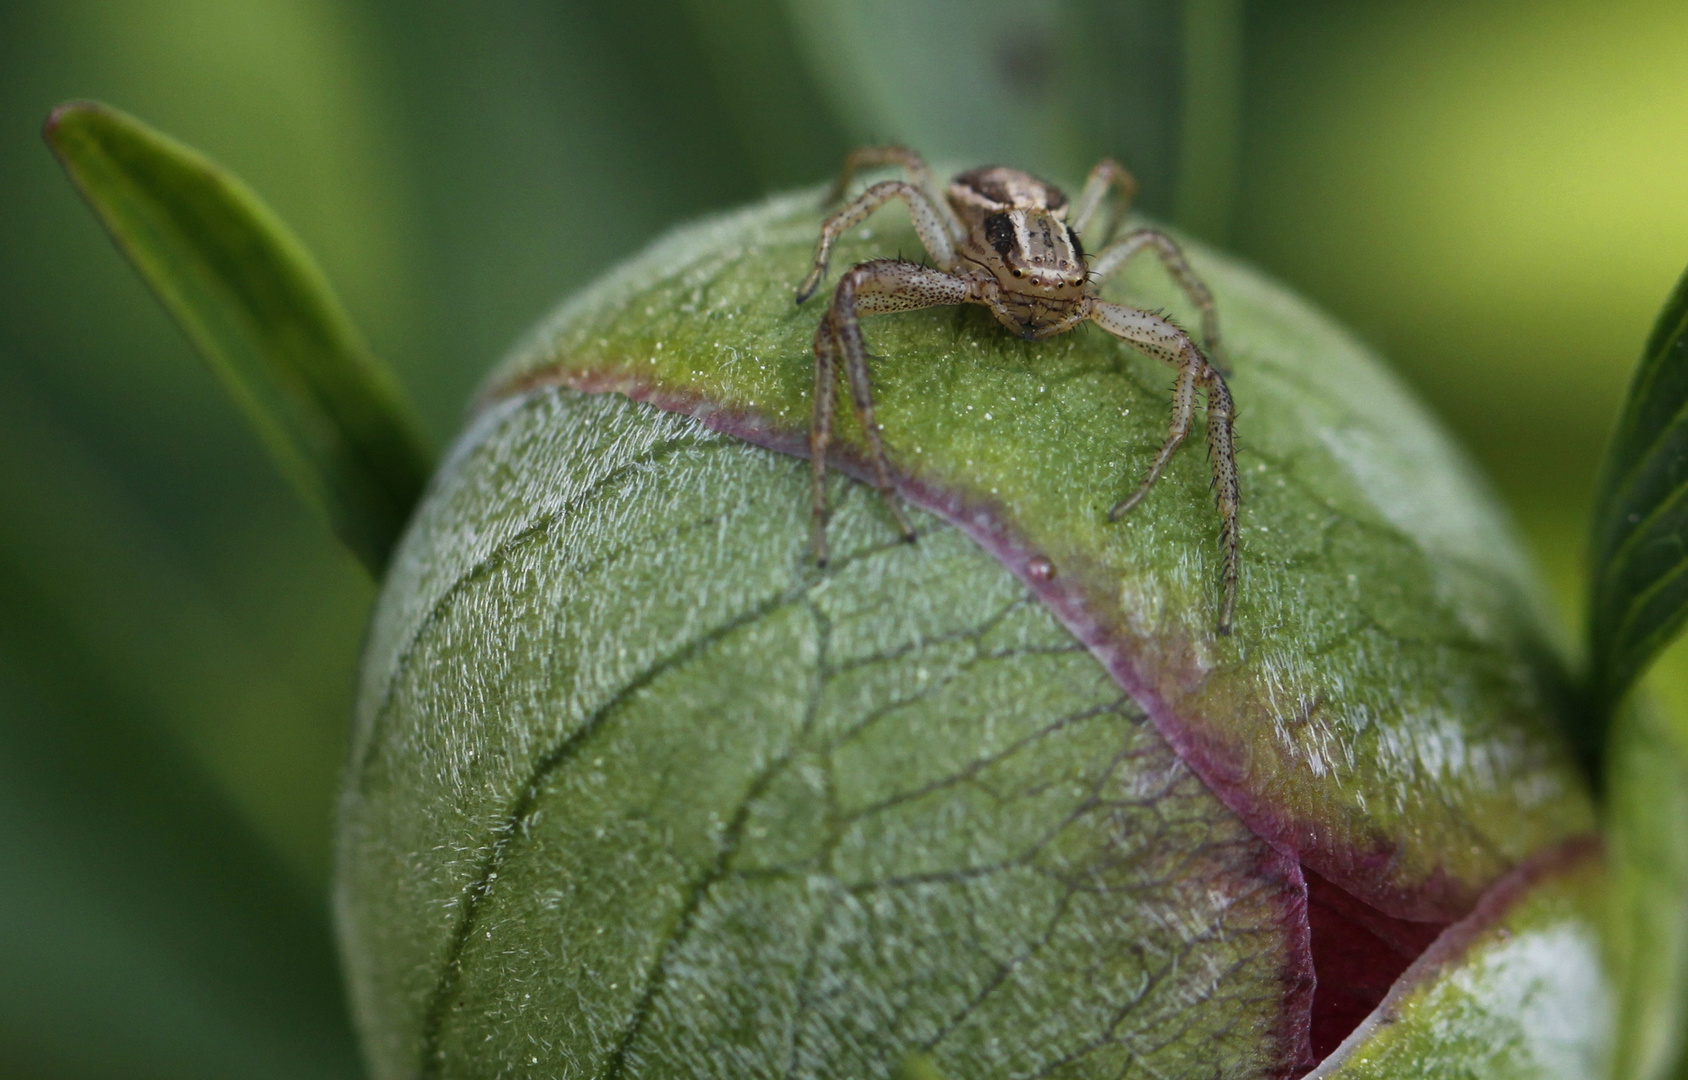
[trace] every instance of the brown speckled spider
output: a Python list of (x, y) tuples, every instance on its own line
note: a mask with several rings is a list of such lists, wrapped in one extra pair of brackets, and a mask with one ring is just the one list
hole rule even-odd
[[(888, 258), (860, 263), (843, 274), (814, 338), (815, 384), (811, 433), (813, 546), (817, 563), (827, 562), (826, 452), (831, 439), (840, 358), (871, 455), (877, 484), (906, 538), (914, 535), (895, 500), (880, 432), (874, 420), (868, 356), (858, 316), (965, 303), (985, 305), (1005, 327), (1029, 341), (1061, 334), (1087, 321), (1178, 369), (1169, 434), (1136, 490), (1110, 509), (1109, 520), (1117, 520), (1146, 497), (1191, 426), (1198, 387), (1205, 392), (1209, 447), (1224, 547), (1223, 596), (1217, 629), (1230, 633), (1238, 574), (1238, 478), (1234, 455), (1232, 399), (1218, 366), (1218, 327), (1212, 298), (1170, 237), (1152, 229), (1138, 229), (1087, 257), (1079, 241), (1112, 186), (1120, 190), (1125, 209), (1137, 188), (1128, 171), (1106, 158), (1091, 171), (1068, 223), (1068, 198), (1054, 186), (1015, 169), (985, 166), (956, 176), (941, 196), (923, 158), (906, 148), (890, 146), (859, 149), (850, 155), (828, 201), (841, 197), (853, 173), (866, 166), (901, 165), (909, 179), (876, 182), (823, 223), (812, 269), (796, 292), (799, 305), (812, 295), (824, 277), (831, 247), (839, 236), (891, 199), (902, 199), (909, 207), (915, 230), (937, 267)], [(1207, 356), (1183, 329), (1158, 315), (1100, 299), (1095, 289), (1135, 254), (1151, 247), (1201, 314)]]

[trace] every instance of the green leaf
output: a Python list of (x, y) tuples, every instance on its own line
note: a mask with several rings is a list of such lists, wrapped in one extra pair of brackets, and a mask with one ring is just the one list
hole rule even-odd
[(374, 576), (379, 576), (431, 470), (430, 458), (395, 380), (367, 349), (308, 252), (266, 205), (237, 179), (187, 147), (102, 104), (76, 102), (55, 109), (43, 133), (83, 197), (240, 406), (285, 475)]
[(0, 844), (0, 885), (8, 897), (0, 950), (9, 976), (0, 992), (0, 1053), (7, 1075), (89, 1080), (128, 1080), (140, 1076), (209, 1080), (237, 1076), (260, 1080), (353, 1080), (362, 1075), (320, 899), (295, 887), (239, 812), (167, 731), (165, 718), (85, 644), (8, 550), (0, 558), (0, 597), (9, 617), (0, 629), (0, 711), (0, 812), (7, 822)]
[[(904, 545), (875, 491), (835, 476), (832, 563), (818, 572), (809, 553), (805, 445), (817, 307), (791, 304), (823, 214), (813, 191), (682, 229), (562, 308), (497, 373), (393, 563), (369, 638), (339, 829), (338, 908), (357, 1014), (377, 1075), (888, 1075), (916, 1060), (944, 1075), (1290, 1074), (1310, 1063), (1309, 872), (1360, 907), (1433, 935), (1527, 862), (1585, 841), (1595, 825), (1590, 798), (1559, 728), (1566, 685), (1510, 534), (1464, 463), (1393, 380), (1351, 339), (1279, 287), (1196, 245), (1189, 255), (1218, 298), (1241, 412), (1244, 571), (1233, 635), (1215, 634), (1220, 553), (1206, 461), (1187, 449), (1128, 522), (1106, 519), (1165, 435), (1168, 372), (1097, 331), (1023, 343), (974, 309), (909, 312), (869, 321), (880, 421), (920, 539)], [(905, 218), (887, 212), (846, 238), (838, 262), (916, 248)], [(1173, 284), (1152, 264), (1121, 279), (1108, 295), (1187, 316)], [(862, 431), (847, 422), (836, 464), (861, 476)]]
[(1589, 631), (1592, 680), (1598, 713), (1585, 739), (1591, 752), (1600, 752), (1605, 720), (1647, 666), (1688, 619), (1688, 275), (1684, 273), (1663, 308), (1648, 341), (1604, 465), (1593, 526)]

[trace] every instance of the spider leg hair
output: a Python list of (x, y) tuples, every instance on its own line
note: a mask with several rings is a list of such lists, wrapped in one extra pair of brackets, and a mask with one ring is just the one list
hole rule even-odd
[(902, 199), (908, 206), (917, 236), (940, 268), (946, 271), (955, 265), (955, 250), (949, 227), (930, 199), (915, 186), (905, 181), (891, 180), (874, 184), (856, 198), (828, 217), (822, 226), (811, 270), (797, 290), (796, 301), (799, 305), (813, 295), (825, 275), (831, 250), (838, 237), (891, 199)]
[(1121, 269), (1132, 258), (1145, 249), (1154, 250), (1165, 268), (1200, 314), (1204, 352), (1208, 362), (1226, 374), (1220, 351), (1220, 338), (1216, 306), (1209, 290), (1190, 265), (1178, 244), (1168, 234), (1152, 229), (1138, 229), (1103, 249), (1090, 260), (1090, 280), (1097, 288)]
[(1232, 626), (1239, 569), (1238, 535), (1239, 479), (1235, 461), (1234, 404), (1223, 376), (1206, 359), (1187, 333), (1168, 320), (1136, 309), (1093, 299), (1090, 303), (1091, 318), (1108, 333), (1177, 368), (1172, 411), (1167, 437), (1136, 490), (1113, 507), (1108, 518), (1116, 522), (1145, 498), (1188, 433), (1193, 420), (1197, 390), (1206, 393), (1209, 454), (1224, 551), (1222, 578), (1223, 592), (1217, 630), (1228, 635)]
[(830, 306), (816, 331), (814, 412), (810, 435), (812, 495), (812, 536), (817, 564), (826, 564), (825, 532), (828, 514), (825, 486), (827, 449), (830, 444), (835, 410), (837, 369), (841, 362), (856, 415), (866, 438), (875, 483), (905, 539), (913, 540), (915, 534), (895, 497), (891, 471), (875, 416), (868, 352), (858, 316), (964, 303), (971, 298), (973, 288), (968, 281), (919, 264), (895, 260), (877, 260), (859, 264), (842, 274)]

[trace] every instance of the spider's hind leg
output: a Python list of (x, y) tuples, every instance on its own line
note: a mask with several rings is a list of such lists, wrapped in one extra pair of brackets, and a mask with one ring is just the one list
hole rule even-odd
[(817, 565), (824, 567), (829, 559), (826, 537), (826, 529), (830, 512), (826, 494), (827, 460), (836, 409), (837, 341), (829, 314), (818, 326), (813, 342), (814, 364), (814, 382), (811, 426), (809, 436), (811, 468), (811, 539), (813, 555)]

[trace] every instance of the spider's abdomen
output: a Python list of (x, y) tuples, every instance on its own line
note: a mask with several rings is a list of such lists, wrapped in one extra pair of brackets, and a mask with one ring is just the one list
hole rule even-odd
[(949, 200), (965, 215), (964, 206), (986, 209), (1039, 208), (1055, 211), (1065, 211), (1068, 197), (1056, 186), (1020, 170), (998, 166), (987, 166), (960, 174), (952, 180), (949, 190)]

